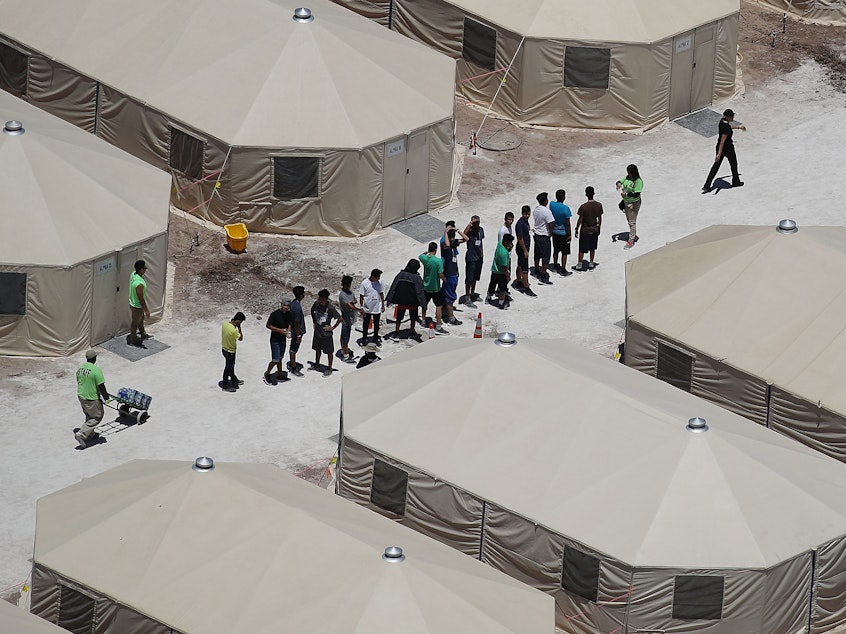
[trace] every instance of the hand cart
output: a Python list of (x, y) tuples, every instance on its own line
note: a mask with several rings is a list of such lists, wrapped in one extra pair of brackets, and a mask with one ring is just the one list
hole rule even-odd
[(139, 391), (129, 388), (121, 387), (116, 395), (111, 396), (119, 405), (115, 406), (108, 402), (104, 403), (109, 407), (119, 412), (120, 415), (133, 419), (136, 424), (144, 424), (149, 418), (148, 410), (151, 402), (151, 397)]

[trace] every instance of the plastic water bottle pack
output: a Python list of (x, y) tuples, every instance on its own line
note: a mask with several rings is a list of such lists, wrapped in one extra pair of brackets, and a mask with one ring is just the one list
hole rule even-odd
[(151, 397), (143, 393), (133, 389), (124, 387), (121, 387), (118, 391), (117, 395), (120, 400), (138, 409), (145, 410), (149, 408), (151, 401)]

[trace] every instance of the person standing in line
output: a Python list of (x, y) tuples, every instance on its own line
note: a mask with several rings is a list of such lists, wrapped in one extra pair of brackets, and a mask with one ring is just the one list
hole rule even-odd
[(418, 307), (425, 307), (427, 301), (424, 291), (423, 281), (419, 273), (420, 263), (417, 259), (410, 259), (405, 268), (396, 275), (392, 282), (386, 298), (388, 304), (394, 304), (398, 307), (394, 333), (388, 336), (399, 338), (400, 323), (404, 320), (407, 309), (410, 316), (410, 338), (421, 343), (422, 339), (416, 331), (416, 327), (418, 319)]
[(76, 373), (78, 399), (85, 417), (85, 421), (82, 427), (74, 435), (80, 449), (85, 449), (89, 440), (95, 432), (97, 425), (102, 421), (104, 414), (103, 403), (109, 401), (111, 397), (106, 388), (103, 371), (96, 365), (97, 352), (90, 348), (86, 353), (86, 362), (80, 366)]
[(498, 236), (498, 242), (501, 242), (504, 235), (509, 234), (513, 235), (512, 226), (514, 222), (514, 213), (509, 211), (505, 214), (504, 218), (504, 222), (503, 226), (499, 229)]
[[(459, 277), (458, 260), (458, 246), (467, 241), (467, 237), (464, 233), (457, 229), (454, 221), (446, 221), (444, 234), (440, 241), (441, 255), (443, 260), (445, 280), (443, 287), (444, 303), (447, 314), (445, 320), (448, 324), (456, 326), (463, 323), (454, 317), (454, 304), (457, 298), (457, 290)], [(455, 235), (460, 234), (460, 238)]]
[(222, 381), (218, 384), (225, 392), (234, 392), (245, 382), (238, 379), (235, 373), (235, 369), (237, 342), (243, 340), (242, 325), (246, 318), (243, 312), (238, 311), (232, 319), (223, 323), (221, 336), (222, 342), (222, 353), (225, 360), (225, 364)]
[[(593, 187), (589, 186), (584, 190), (587, 201), (580, 206), (577, 213), (578, 219), (575, 230), (575, 236), (579, 241), (579, 263), (572, 268), (577, 271), (585, 271), (594, 269), (598, 264), (594, 259), (600, 233), (603, 210), (602, 204), (594, 199), (595, 192)], [(590, 260), (587, 264), (583, 256), (588, 252)]]
[[(266, 328), (270, 330), (270, 341), (271, 359), (264, 374), (263, 380), (266, 384), (273, 385), (290, 380), (287, 373), (283, 368), (282, 361), (286, 353), (287, 337), (290, 331), (291, 323), (291, 316), (290, 307), (293, 299), (283, 298), (280, 303), (281, 307), (271, 312), (266, 322)], [(272, 373), (275, 367), (276, 372)]]
[(289, 360), (287, 364), (287, 368), (290, 374), (299, 377), (303, 376), (302, 370), (303, 365), (297, 362), (297, 354), (306, 331), (306, 325), (303, 308), (301, 302), (305, 295), (305, 290), (303, 286), (299, 285), (291, 289), (295, 299), (291, 302), (291, 343), (289, 347)]
[(364, 342), (367, 343), (367, 334), (372, 321), (373, 327), (373, 337), (372, 342), (377, 345), (381, 345), (381, 339), (379, 335), (380, 318), (385, 309), (385, 302), (383, 288), (380, 278), (383, 271), (377, 269), (373, 269), (370, 276), (361, 283), (359, 291), (360, 301), (363, 312), (363, 328)]
[(150, 318), (150, 311), (146, 299), (146, 292), (147, 284), (144, 278), (147, 268), (145, 260), (137, 260), (134, 265), (134, 271), (131, 275), (129, 283), (129, 302), (131, 314), (131, 322), (130, 333), (127, 339), (127, 344), (146, 349), (143, 340), (150, 338), (145, 330), (144, 317)]
[[(323, 372), (324, 377), (332, 376), (332, 370), (334, 347), (334, 340), (333, 335), (334, 331), (341, 323), (341, 315), (330, 302), (330, 290), (323, 289), (318, 292), (318, 298), (311, 307), (311, 313), (314, 328), (312, 348), (315, 352), (314, 369), (320, 369), (321, 354), (325, 353), (327, 357), (327, 366)], [(330, 323), (334, 318), (335, 324)]]
[(625, 213), (626, 218), (629, 226), (629, 238), (623, 248), (628, 249), (632, 248), (638, 240), (636, 225), (638, 213), (641, 207), (641, 196), (644, 185), (636, 165), (631, 164), (626, 167), (627, 174), (624, 178), (616, 183), (616, 187), (622, 198), (622, 209)]
[(341, 349), (336, 352), (336, 356), (341, 360), (348, 363), (352, 363), (355, 357), (353, 353), (349, 348), (349, 343), (352, 331), (357, 315), (360, 310), (357, 305), (355, 296), (351, 291), (352, 277), (348, 275), (343, 275), (341, 281), (341, 290), (338, 297), (342, 321), (340, 340)]
[(444, 300), (442, 286), (445, 280), (443, 264), (443, 259), (437, 255), (438, 245), (434, 242), (429, 242), (427, 253), (421, 254), (418, 258), (424, 269), (423, 279), (426, 302), (423, 307), (423, 324), (428, 327), (427, 311), (428, 303), (431, 299), (435, 307), (435, 333), (445, 335), (449, 332), (442, 327), (442, 311)]
[(529, 258), (531, 242), (531, 230), (529, 222), (529, 218), (532, 212), (530, 206), (524, 205), (521, 210), (521, 218), (516, 222), (515, 229), (517, 258), (516, 273), (516, 278), (512, 285), (512, 287), (530, 297), (537, 297), (536, 293), (532, 290), (529, 281)]
[(536, 196), (538, 204), (533, 211), (534, 253), (534, 268), (529, 270), (536, 276), (540, 284), (552, 285), (548, 271), (551, 252), (551, 235), (554, 224), (554, 217), (548, 207), (548, 192), (542, 192)]
[(712, 182), (715, 177), (724, 158), (728, 159), (732, 174), (732, 187), (740, 187), (744, 185), (739, 176), (737, 160), (732, 138), (734, 129), (746, 130), (746, 125), (734, 124), (734, 111), (726, 108), (718, 126), (718, 139), (716, 149), (716, 156), (702, 189), (703, 193), (708, 193), (713, 189)]
[[(572, 213), (568, 205), (564, 203), (566, 196), (565, 190), (560, 189), (556, 191), (556, 201), (550, 202), (549, 208), (554, 218), (554, 225), (552, 231), (553, 260), (552, 269), (565, 277), (573, 274), (566, 269), (567, 258), (570, 253), (571, 234), (571, 219)], [(559, 254), (561, 254), (561, 264), (557, 263)]]
[(485, 235), (484, 230), (480, 225), (480, 217), (474, 214), (464, 231), (467, 239), (467, 246), (465, 256), (465, 295), (458, 301), (472, 308), (476, 308), (475, 300), (479, 297), (475, 292), (476, 283), (480, 280), (484, 257), (483, 248), (483, 242)]
[(511, 234), (506, 234), (501, 242), (498, 243), (495, 252), (491, 272), (491, 278), (487, 293), (490, 298), (495, 292), (498, 299), (491, 299), (490, 304), (503, 310), (508, 308), (507, 290), (510, 277), (510, 253), (513, 247), (514, 242), (514, 238)]

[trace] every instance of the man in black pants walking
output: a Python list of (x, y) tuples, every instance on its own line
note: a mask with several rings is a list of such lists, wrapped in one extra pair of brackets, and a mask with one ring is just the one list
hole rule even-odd
[(716, 157), (702, 190), (705, 194), (712, 190), (712, 182), (724, 158), (728, 159), (729, 164), (732, 172), (732, 187), (739, 187), (744, 185), (739, 176), (735, 151), (732, 140), (733, 130), (736, 129), (746, 130), (745, 125), (733, 125), (734, 113), (731, 109), (726, 109), (723, 114), (723, 118), (719, 121), (719, 135), (716, 150)]

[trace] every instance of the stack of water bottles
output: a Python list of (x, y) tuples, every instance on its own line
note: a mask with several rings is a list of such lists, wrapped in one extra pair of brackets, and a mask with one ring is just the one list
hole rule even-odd
[(130, 388), (122, 387), (118, 390), (117, 398), (121, 401), (139, 410), (148, 410), (151, 402), (151, 397), (139, 391)]

